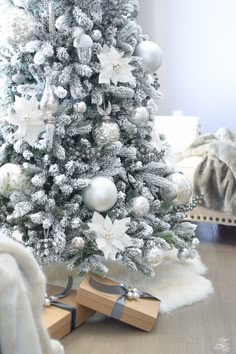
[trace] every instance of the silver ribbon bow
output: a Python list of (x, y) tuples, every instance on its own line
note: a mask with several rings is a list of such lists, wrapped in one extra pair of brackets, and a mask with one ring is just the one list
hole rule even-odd
[(127, 287), (127, 286), (123, 284), (113, 285), (108, 285), (100, 283), (90, 276), (89, 281), (90, 286), (95, 289), (101, 292), (109, 294), (113, 294), (120, 295), (118, 299), (116, 301), (113, 308), (112, 312), (111, 317), (119, 320), (121, 318), (125, 305), (127, 299), (132, 300), (136, 300), (140, 298), (147, 298), (151, 300), (156, 300), (160, 301), (159, 299), (150, 294), (146, 292), (139, 291), (138, 289), (134, 288)]

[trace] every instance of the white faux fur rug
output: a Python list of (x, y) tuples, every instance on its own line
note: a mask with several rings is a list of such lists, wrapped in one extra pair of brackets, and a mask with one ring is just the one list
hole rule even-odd
[[(129, 272), (123, 265), (112, 262), (107, 263), (110, 270), (108, 277), (112, 279), (140, 289), (149, 292), (161, 300), (160, 313), (168, 313), (178, 308), (195, 303), (208, 297), (214, 291), (211, 281), (203, 276), (207, 270), (206, 266), (202, 262), (198, 254), (195, 259), (187, 262), (183, 262), (177, 259), (176, 252), (169, 252), (166, 253), (164, 261), (156, 270), (156, 275), (154, 279), (150, 280), (143, 277), (143, 275), (136, 272)], [(56, 271), (58, 280), (62, 278), (62, 271), (61, 266)], [(76, 285), (79, 286), (79, 280), (75, 280)], [(60, 280), (58, 283), (63, 284)], [(50, 274), (51, 279), (53, 274)]]

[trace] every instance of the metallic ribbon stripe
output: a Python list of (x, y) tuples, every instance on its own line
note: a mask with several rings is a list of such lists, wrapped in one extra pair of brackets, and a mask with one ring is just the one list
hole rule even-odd
[[(99, 282), (90, 276), (89, 281), (90, 286), (96, 290), (97, 290), (104, 293), (120, 295), (120, 296), (115, 303), (112, 312), (111, 317), (112, 317), (119, 320), (120, 319), (124, 309), (127, 297), (127, 293), (131, 290), (127, 286), (123, 284), (115, 285), (106, 285)], [(146, 292), (139, 291), (139, 294), (140, 298), (147, 298), (151, 300), (156, 300), (160, 301), (159, 299)], [(134, 300), (129, 300), (132, 301), (136, 301)]]

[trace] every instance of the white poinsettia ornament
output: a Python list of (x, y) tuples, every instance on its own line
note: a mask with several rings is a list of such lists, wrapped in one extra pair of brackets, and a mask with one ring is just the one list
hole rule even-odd
[(30, 146), (34, 146), (34, 145), (38, 138), (39, 134), (45, 131), (45, 124), (43, 118), (43, 112), (39, 108), (39, 103), (34, 95), (29, 101), (23, 97), (15, 96), (15, 103), (14, 107), (16, 112), (4, 118), (10, 123), (18, 127), (18, 129), (15, 133), (14, 137), (16, 140), (20, 140), (24, 139)]
[(92, 223), (88, 223), (88, 227), (95, 232), (96, 236), (96, 241), (98, 249), (103, 252), (106, 259), (110, 258), (112, 260), (116, 260), (116, 255), (119, 251), (123, 251), (127, 247), (131, 247), (133, 244), (132, 240), (126, 233), (128, 228), (127, 224), (130, 220), (129, 218), (121, 219), (120, 220), (116, 219), (113, 224), (108, 214), (105, 219), (101, 214), (95, 212), (92, 219)]
[(109, 47), (106, 45), (104, 45), (101, 52), (98, 56), (101, 64), (101, 69), (99, 77), (99, 84), (110, 84), (111, 80), (116, 86), (118, 82), (125, 83), (129, 83), (135, 85), (136, 80), (132, 73), (135, 67), (129, 64), (133, 57), (124, 57), (124, 52), (119, 52), (113, 47)]

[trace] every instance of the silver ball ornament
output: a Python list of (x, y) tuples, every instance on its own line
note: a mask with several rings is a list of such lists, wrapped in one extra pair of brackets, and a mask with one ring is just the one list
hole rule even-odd
[(199, 246), (200, 242), (198, 238), (193, 238), (192, 241), (192, 246), (195, 247)]
[(191, 259), (191, 255), (188, 249), (186, 248), (182, 248), (178, 250), (177, 257), (182, 261), (186, 261), (190, 259)]
[(75, 112), (80, 113), (85, 113), (87, 109), (87, 106), (85, 102), (83, 101), (79, 102), (76, 102), (73, 106)]
[(12, 81), (18, 85), (19, 85), (23, 84), (26, 80), (26, 79), (25, 75), (24, 75), (19, 72), (18, 73), (13, 75), (12, 77)]
[(92, 34), (92, 38), (94, 41), (98, 41), (102, 38), (102, 34), (100, 30), (97, 29), (93, 31)]
[(117, 201), (118, 193), (116, 186), (113, 181), (106, 177), (94, 177), (91, 181), (90, 186), (85, 189), (82, 194), (83, 201), (89, 209), (94, 210), (101, 212), (107, 211), (113, 207)]
[(44, 306), (46, 307), (50, 307), (51, 306), (51, 302), (50, 298), (45, 298), (44, 301)]
[(142, 217), (147, 215), (149, 213), (150, 209), (150, 205), (148, 199), (142, 196), (138, 196), (140, 197), (136, 197), (132, 199), (131, 198), (130, 205), (130, 209), (131, 213), (132, 213), (138, 217)]
[(80, 250), (84, 248), (85, 242), (83, 238), (81, 237), (75, 237), (72, 241), (72, 246), (75, 250), (76, 249)]
[(161, 48), (155, 43), (151, 41), (142, 41), (136, 46), (135, 50), (134, 55), (142, 58), (143, 59), (143, 63), (145, 67), (147, 73), (149, 74), (153, 73), (158, 70), (162, 63), (162, 60), (163, 56)]
[(169, 182), (170, 180), (173, 184), (173, 188), (162, 188), (160, 189), (160, 193), (162, 197), (164, 200), (169, 202), (173, 205), (175, 206), (185, 204), (189, 202), (192, 195), (192, 185), (189, 179), (184, 175), (182, 173), (174, 172), (168, 176)]
[(93, 133), (94, 139), (97, 145), (101, 147), (112, 144), (120, 140), (120, 129), (117, 123), (114, 122), (109, 120), (104, 120), (97, 124)]
[(132, 113), (130, 117), (128, 118), (130, 122), (137, 126), (138, 127), (144, 127), (148, 121), (149, 119), (149, 113), (147, 109), (148, 108), (142, 107), (137, 107)]
[(156, 267), (160, 265), (163, 262), (164, 258), (164, 254), (162, 250), (159, 247), (155, 246), (154, 247), (146, 249), (144, 252), (144, 257), (147, 261), (152, 267)]

